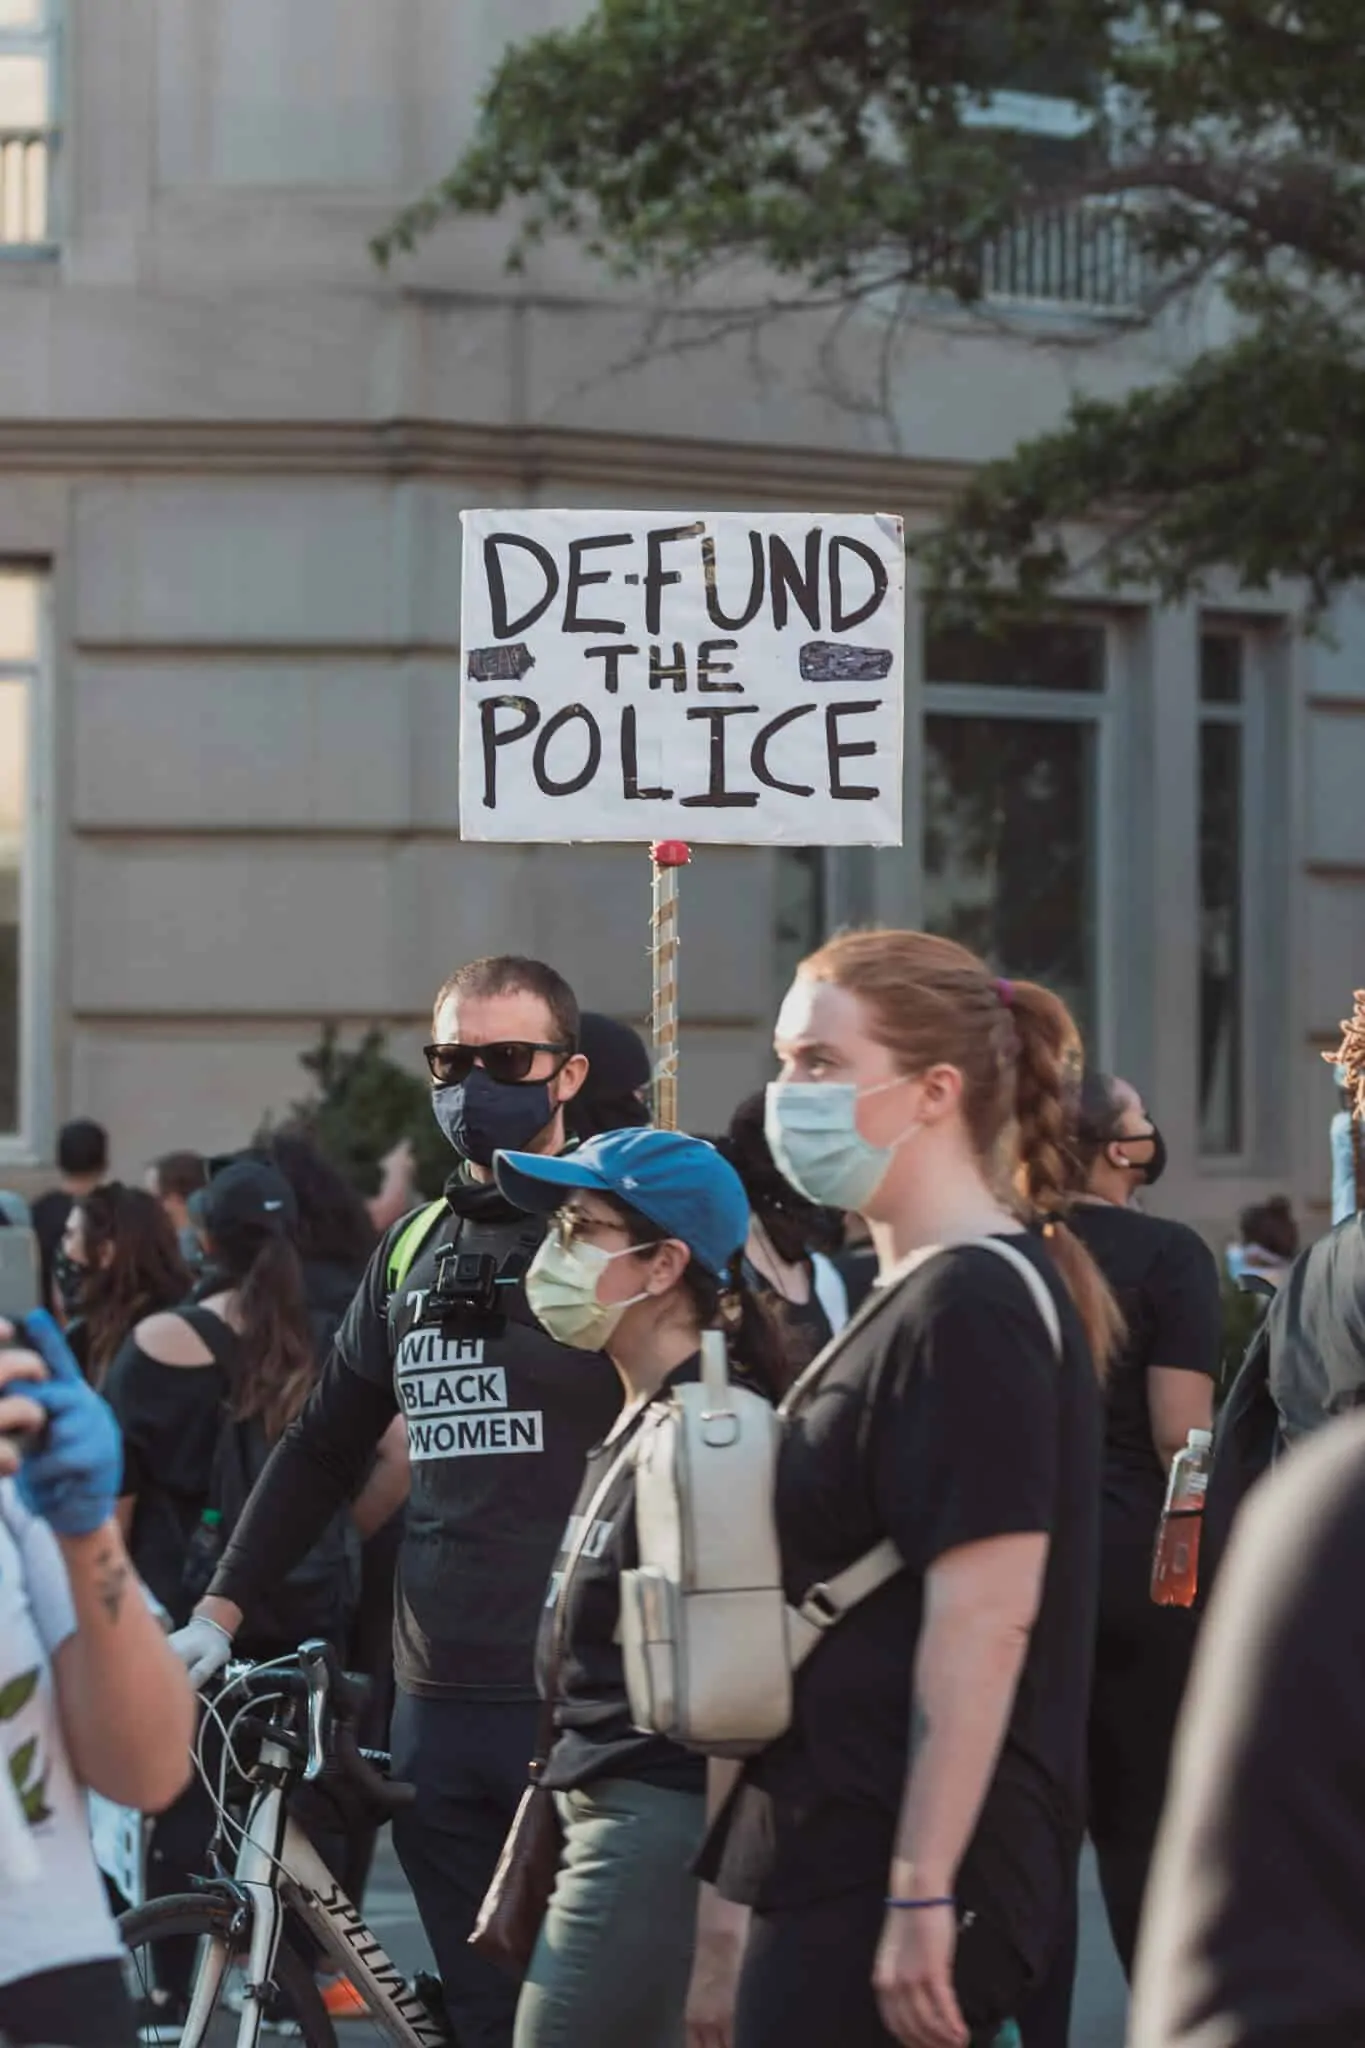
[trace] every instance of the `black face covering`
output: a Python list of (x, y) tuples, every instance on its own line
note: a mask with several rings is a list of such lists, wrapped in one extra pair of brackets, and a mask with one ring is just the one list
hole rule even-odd
[[(1142, 1173), (1145, 1186), (1155, 1186), (1164, 1173), (1168, 1163), (1168, 1153), (1165, 1140), (1155, 1121), (1149, 1118), (1151, 1127), (1148, 1132), (1137, 1134), (1130, 1138), (1120, 1138), (1112, 1141), (1112, 1149), (1121, 1149), (1127, 1157), (1129, 1168)], [(1150, 1158), (1143, 1160), (1132, 1156), (1134, 1146), (1152, 1146)]]
[(547, 1127), (556, 1112), (547, 1081), (512, 1083), (495, 1082), (482, 1067), (474, 1066), (465, 1082), (435, 1089), (432, 1100), (435, 1119), (451, 1146), (466, 1159), (481, 1166), (491, 1166), (495, 1151), (524, 1149)]
[(81, 1312), (84, 1289), (87, 1277), (87, 1268), (73, 1259), (60, 1247), (53, 1257), (52, 1273), (64, 1311), (69, 1318)]

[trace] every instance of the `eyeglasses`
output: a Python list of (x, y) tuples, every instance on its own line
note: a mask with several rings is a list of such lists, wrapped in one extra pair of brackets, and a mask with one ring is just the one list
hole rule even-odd
[[(576, 1207), (564, 1207), (554, 1213), (551, 1219), (550, 1229), (563, 1249), (568, 1250), (577, 1242), (591, 1242), (594, 1232), (613, 1232), (624, 1235), (629, 1233), (625, 1221), (617, 1218), (592, 1215)], [(653, 1246), (640, 1246), (633, 1249), (652, 1250)]]
[(522, 1041), (507, 1041), (475, 1045), (453, 1044), (431, 1044), (424, 1046), (423, 1051), (432, 1079), (443, 1087), (465, 1082), (476, 1064), (482, 1067), (495, 1082), (518, 1083), (528, 1080), (538, 1052), (561, 1054), (565, 1060), (575, 1052), (572, 1044)]

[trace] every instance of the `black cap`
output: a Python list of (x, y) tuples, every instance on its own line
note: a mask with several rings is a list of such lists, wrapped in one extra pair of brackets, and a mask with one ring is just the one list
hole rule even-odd
[(235, 1158), (213, 1174), (207, 1185), (191, 1201), (192, 1218), (217, 1244), (273, 1236), (291, 1236), (297, 1231), (298, 1215), (296, 1200), (288, 1181), (273, 1165), (249, 1155)]

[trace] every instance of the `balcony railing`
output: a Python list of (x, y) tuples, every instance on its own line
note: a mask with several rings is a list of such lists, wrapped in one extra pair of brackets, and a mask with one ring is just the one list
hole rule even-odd
[(1129, 313), (1139, 307), (1155, 281), (1155, 266), (1139, 245), (1130, 222), (1109, 209), (1073, 204), (1042, 210), (988, 244), (981, 253), (982, 295), (991, 300), (1109, 314)]
[(47, 246), (53, 239), (51, 212), (51, 172), (57, 139), (54, 130), (0, 128), (0, 251)]

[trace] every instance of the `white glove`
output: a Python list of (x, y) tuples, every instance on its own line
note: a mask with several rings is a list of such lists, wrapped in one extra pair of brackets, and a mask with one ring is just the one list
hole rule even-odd
[(186, 1667), (192, 1684), (196, 1691), (201, 1691), (228, 1662), (232, 1656), (233, 1639), (219, 1624), (204, 1616), (195, 1615), (182, 1629), (169, 1636), (169, 1645)]

